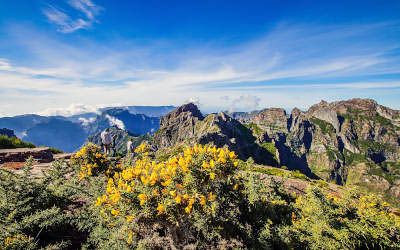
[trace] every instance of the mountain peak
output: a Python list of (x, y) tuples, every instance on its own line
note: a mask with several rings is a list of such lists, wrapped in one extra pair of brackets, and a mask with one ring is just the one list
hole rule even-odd
[(201, 120), (204, 118), (202, 114), (198, 108), (194, 103), (188, 103), (179, 107), (170, 113), (174, 113), (178, 115), (185, 112), (190, 112), (193, 117), (197, 117), (200, 121)]

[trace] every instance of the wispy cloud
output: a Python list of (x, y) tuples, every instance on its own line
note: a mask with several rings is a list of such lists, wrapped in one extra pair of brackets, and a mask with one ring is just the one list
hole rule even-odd
[[(382, 98), (396, 93), (400, 94), (400, 54), (392, 51), (398, 51), (400, 46), (396, 35), (400, 29), (400, 23), (378, 23), (367, 25), (324, 26), (306, 25), (280, 25), (257, 39), (233, 46), (219, 46), (211, 44), (196, 46), (175, 46), (173, 41), (164, 43), (161, 50), (158, 42), (150, 42), (146, 45), (136, 44), (134, 40), (112, 41), (100, 44), (93, 41), (84, 41), (76, 40), (74, 44), (64, 42), (37, 31), (14, 27), (13, 32), (17, 34), (12, 40), (13, 46), (30, 56), (30, 60), (23, 64), (4, 57), (0, 60), (0, 106), (9, 103), (15, 103), (12, 113), (36, 112), (49, 108), (50, 103), (56, 103), (58, 107), (67, 107), (72, 103), (83, 103), (89, 105), (120, 103), (127, 105), (162, 105), (169, 104), (178, 105), (193, 97), (199, 98), (205, 109), (229, 109), (236, 103), (235, 110), (277, 106), (291, 107), (296, 106), (306, 107), (321, 99), (329, 100), (350, 97), (370, 97), (388, 101), (384, 104), (400, 107), (400, 103), (393, 98)], [(79, 1), (82, 5), (77, 5), (73, 8), (80, 11), (88, 20), (91, 14), (86, 13), (91, 7), (83, 1)], [(3, 91), (13, 88), (24, 89), (24, 93), (9, 92), (6, 96)], [(374, 81), (362, 81), (367, 76), (374, 76)], [(48, 91), (37, 97), (34, 91)], [(387, 34), (385, 39), (378, 38), (381, 33)], [(31, 104), (23, 104), (26, 99), (32, 100)], [(28, 41), (26, 37), (36, 37)], [(220, 98), (228, 95), (228, 99)]]
[(96, 18), (102, 8), (95, 4), (90, 0), (70, 0), (66, 3), (68, 3), (69, 7), (73, 10), (68, 12), (56, 6), (50, 5), (43, 10), (43, 14), (47, 17), (48, 21), (56, 25), (59, 31), (63, 33), (70, 33), (82, 29), (86, 29), (91, 27), (97, 20)]

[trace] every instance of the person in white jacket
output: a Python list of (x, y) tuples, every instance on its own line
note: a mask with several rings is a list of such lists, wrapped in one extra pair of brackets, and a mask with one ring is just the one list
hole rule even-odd
[(100, 136), (101, 136), (102, 146), (103, 144), (103, 150), (105, 154), (109, 154), (111, 153), (112, 139), (112, 137), (109, 128), (108, 128), (103, 131), (102, 132)]
[(131, 157), (132, 159), (134, 156), (134, 146), (132, 140), (128, 140), (126, 145), (127, 149), (127, 156)]

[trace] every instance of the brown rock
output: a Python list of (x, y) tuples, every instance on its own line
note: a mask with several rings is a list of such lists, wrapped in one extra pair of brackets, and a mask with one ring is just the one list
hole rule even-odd
[(39, 162), (49, 162), (53, 161), (53, 156), (49, 148), (45, 147), (41, 147), (43, 148), (28, 148), (6, 149), (1, 149), (0, 152), (0, 165), (1, 163), (10, 162), (23, 162), (25, 161), (31, 156), (36, 160)]

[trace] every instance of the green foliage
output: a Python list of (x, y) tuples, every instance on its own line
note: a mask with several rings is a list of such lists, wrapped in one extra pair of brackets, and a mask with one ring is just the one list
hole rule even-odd
[(378, 114), (376, 114), (374, 118), (374, 121), (382, 125), (383, 126), (389, 127), (393, 127), (393, 125), (392, 121)]
[(393, 152), (396, 150), (393, 146), (388, 143), (381, 143), (374, 140), (360, 140), (362, 139), (358, 140), (358, 145), (362, 151), (366, 152), (369, 150), (373, 151), (374, 152), (379, 152), (386, 151)]
[(59, 154), (63, 153), (63, 151), (53, 147), (49, 147), (50, 150), (52, 154)]
[(330, 134), (335, 132), (335, 128), (329, 123), (320, 119), (313, 117), (310, 119), (312, 123), (316, 125), (321, 129), (324, 134)]
[(53, 168), (44, 178), (37, 180), (30, 177), (30, 169), (29, 164), (24, 170), (24, 174), (17, 174), (4, 170), (0, 169), (0, 249), (35, 249), (43, 247), (52, 247), (63, 248), (76, 246), (77, 242), (82, 241), (81, 233), (74, 223), (74, 216), (71, 209), (78, 204), (71, 199), (76, 193), (74, 190), (66, 186), (65, 175), (73, 171), (64, 163), (56, 162)]
[(364, 154), (358, 153), (353, 153), (346, 149), (344, 149), (344, 154), (346, 165), (350, 165), (362, 162), (366, 162), (367, 160)]
[(257, 136), (261, 136), (263, 133), (262, 129), (256, 124), (254, 123), (248, 123), (250, 124), (245, 124), (246, 127), (250, 129), (253, 133), (253, 134)]
[(260, 173), (277, 176), (287, 178), (292, 178), (305, 180), (309, 180), (309, 178), (305, 175), (297, 170), (296, 171), (292, 171), (284, 170), (280, 168), (270, 167), (259, 166), (251, 165), (253, 166), (248, 166), (247, 169), (248, 171)]
[(389, 208), (387, 204), (377, 197), (373, 195), (366, 195), (360, 194), (352, 190), (347, 190), (341, 194), (327, 195), (319, 188), (313, 188), (308, 191), (305, 196), (299, 196), (294, 204), (295, 212), (292, 216), (292, 224), (281, 228), (281, 233), (287, 244), (295, 248), (320, 249), (397, 249), (400, 247), (400, 221), (398, 216), (387, 212)]
[(25, 142), (16, 137), (9, 137), (4, 135), (0, 135), (0, 149), (5, 149), (24, 148), (33, 148), (36, 146), (31, 143)]
[[(148, 154), (148, 147), (137, 147), (137, 156), (132, 160), (124, 160), (118, 163), (100, 162), (105, 159), (94, 147), (82, 149), (71, 165), (59, 161), (40, 179), (31, 178), (29, 165), (21, 175), (0, 169), (0, 249), (153, 249), (157, 248), (244, 249), (399, 249), (400, 227), (399, 217), (392, 213), (389, 205), (376, 196), (361, 193), (356, 190), (339, 189), (333, 193), (328, 183), (320, 180), (311, 182), (302, 174), (281, 169), (257, 166), (251, 161), (236, 161), (234, 154), (228, 151), (212, 153), (214, 149), (193, 149), (193, 153), (182, 154), (182, 148), (176, 148), (162, 153)], [(282, 184), (274, 180), (280, 178), (265, 178), (265, 174), (298, 179), (311, 187), (302, 195), (289, 194)], [(151, 173), (157, 164), (165, 164), (159, 166), (172, 181), (167, 184), (156, 181), (151, 186)], [(87, 164), (106, 164), (108, 169), (102, 167), (94, 174), (80, 178), (82, 167), (87, 172)], [(137, 192), (148, 195), (159, 188), (159, 195), (145, 200), (142, 204)], [(121, 195), (111, 197), (115, 203), (109, 203), (101, 198), (115, 193), (116, 189)], [(131, 180), (129, 173), (136, 171), (140, 176)], [(184, 168), (170, 175), (177, 164)], [(182, 192), (182, 203), (176, 198)], [(191, 204), (190, 199), (194, 199), (190, 209), (185, 209)], [(211, 169), (211, 160), (216, 163)], [(184, 193), (189, 195), (184, 202)], [(205, 202), (202, 194), (207, 194)], [(210, 168), (215, 175), (211, 175)]]
[(274, 143), (272, 142), (265, 142), (261, 144), (261, 148), (262, 147), (268, 151), (273, 157), (276, 162), (278, 162), (277, 156), (276, 151), (277, 153), (277, 150)]

